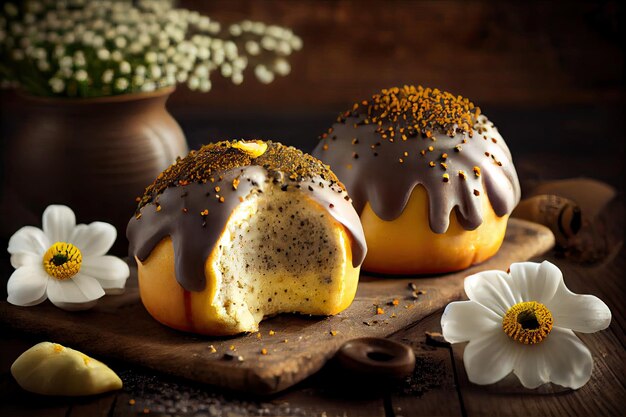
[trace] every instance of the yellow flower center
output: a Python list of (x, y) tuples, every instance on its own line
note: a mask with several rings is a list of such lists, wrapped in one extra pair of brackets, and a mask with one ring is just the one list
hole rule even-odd
[(70, 279), (78, 273), (81, 267), (82, 259), (82, 255), (79, 249), (73, 245), (65, 242), (56, 242), (45, 252), (43, 259), (43, 265), (46, 272), (55, 279), (62, 280)]
[(545, 339), (552, 330), (553, 322), (553, 318), (551, 313), (543, 304), (533, 301), (517, 303), (508, 310), (502, 320), (502, 326), (505, 333), (513, 339), (521, 343), (528, 344), (535, 344), (540, 342)]

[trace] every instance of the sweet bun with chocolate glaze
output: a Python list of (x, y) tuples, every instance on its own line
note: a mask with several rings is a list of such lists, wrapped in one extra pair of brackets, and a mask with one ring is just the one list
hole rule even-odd
[(346, 187), (361, 218), (369, 251), (362, 268), (369, 271), (390, 274), (414, 274), (441, 273), (463, 269), (487, 259), (496, 253), (503, 240), (509, 215), (520, 199), (520, 187), (509, 149), (493, 124), (468, 99), (435, 89), (410, 86), (382, 90), (370, 99), (355, 103), (351, 109), (341, 114), (320, 141), (312, 154), (330, 166)]
[(162, 173), (145, 191), (127, 228), (131, 256), (137, 260), (141, 300), (150, 314), (161, 323), (180, 330), (210, 335), (229, 335), (257, 330), (259, 322), (265, 317), (284, 312), (294, 312), (313, 315), (334, 315), (348, 307), (355, 296), (360, 266), (367, 250), (359, 218), (343, 186), (332, 172), (318, 160), (291, 147), (268, 141), (225, 141), (207, 145), (179, 160)]

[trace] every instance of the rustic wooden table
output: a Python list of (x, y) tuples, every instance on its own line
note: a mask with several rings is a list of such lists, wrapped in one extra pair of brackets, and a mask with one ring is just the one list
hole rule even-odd
[[(522, 388), (512, 376), (492, 386), (477, 386), (469, 382), (462, 363), (463, 345), (447, 346), (426, 339), (426, 332), (440, 332), (440, 311), (395, 334), (391, 338), (411, 345), (417, 357), (417, 364), (412, 377), (396, 384), (381, 385), (376, 379), (347, 383), (333, 366), (327, 366), (314, 376), (280, 394), (265, 398), (255, 398), (239, 393), (226, 392), (163, 375), (125, 363), (106, 361), (123, 379), (124, 387), (122, 391), (93, 397), (72, 399), (43, 397), (24, 392), (14, 381), (9, 371), (12, 361), (27, 348), (40, 341), (42, 337), (18, 333), (8, 329), (0, 329), (0, 416), (128, 416), (145, 414), (163, 416), (187, 415), (202, 416), (292, 415), (297, 416), (424, 416), (439, 415), (462, 416), (501, 415), (523, 416), (528, 415), (625, 415), (623, 399), (626, 395), (625, 310), (623, 304), (625, 288), (626, 249), (617, 245), (601, 259), (593, 263), (582, 263), (553, 251), (536, 260), (548, 259), (562, 269), (568, 287), (574, 292), (594, 294), (605, 301), (613, 313), (613, 319), (609, 329), (597, 333), (578, 335), (593, 353), (594, 369), (590, 382), (578, 391), (570, 391), (557, 386), (548, 385), (532, 391)], [(550, 177), (541, 161), (534, 157), (517, 158), (520, 174), (527, 177), (534, 173), (533, 179)], [(610, 230), (614, 242), (623, 240), (623, 219), (616, 218), (616, 230)], [(580, 164), (563, 169), (564, 174), (580, 172), (580, 165), (587, 166), (581, 156)], [(6, 280), (11, 270), (5, 259), (0, 275)], [(618, 206), (613, 207), (616, 216), (623, 216), (623, 199)]]

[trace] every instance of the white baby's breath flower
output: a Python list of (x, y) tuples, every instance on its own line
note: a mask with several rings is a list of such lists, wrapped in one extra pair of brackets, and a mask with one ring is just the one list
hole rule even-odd
[(198, 89), (200, 84), (200, 80), (198, 76), (193, 75), (189, 77), (188, 86), (191, 90), (196, 90)]
[(303, 44), (301, 38), (297, 37), (298, 36), (293, 36), (290, 40), (291, 47), (295, 50), (297, 51), (302, 49)]
[(230, 78), (232, 76), (233, 70), (232, 66), (228, 63), (224, 63), (220, 68), (221, 75), (226, 78)]
[(74, 57), (73, 60), (75, 65), (80, 67), (84, 67), (86, 64), (86, 59), (84, 53), (84, 52), (79, 50), (74, 53)]
[(128, 79), (124, 78), (117, 78), (114, 85), (115, 89), (120, 90), (125, 90), (128, 88), (129, 84), (129, 83)]
[(157, 56), (156, 52), (152, 51), (150, 51), (145, 54), (145, 58), (146, 62), (150, 64), (152, 63), (156, 63), (157, 60)]
[(565, 285), (561, 271), (549, 262), (545, 261), (541, 264), (529, 262), (511, 264), (510, 273), (499, 271), (484, 271), (466, 278), (464, 284), (469, 301), (453, 302), (446, 307), (441, 320), (443, 335), (450, 343), (469, 342), (464, 351), (463, 360), (470, 381), (479, 384), (492, 384), (513, 372), (526, 388), (535, 388), (549, 381), (575, 390), (581, 387), (590, 380), (593, 364), (592, 354), (573, 332), (591, 333), (607, 328), (611, 320), (611, 312), (604, 302), (595, 296), (573, 294)]
[(231, 79), (234, 85), (239, 85), (243, 82), (244, 78), (242, 72), (234, 72)]
[(209, 79), (205, 78), (204, 78), (200, 80), (199, 86), (199, 90), (203, 92), (207, 92), (211, 90), (212, 85)]
[(124, 57), (121, 51), (117, 50), (114, 50), (111, 54), (111, 59), (116, 62), (120, 62), (122, 61)]
[(75, 79), (80, 82), (83, 82), (87, 80), (88, 78), (88, 74), (86, 70), (80, 69), (74, 74)]
[(285, 76), (289, 74), (291, 70), (291, 69), (290, 65), (288, 61), (282, 58), (277, 58), (274, 62), (273, 68), (276, 73), (281, 76)]
[(261, 47), (267, 50), (271, 51), (275, 49), (277, 44), (277, 42), (275, 38), (268, 36), (264, 36), (261, 40)]
[(144, 92), (151, 92), (156, 90), (156, 84), (153, 82), (146, 82), (141, 86), (141, 90)]
[(256, 42), (251, 40), (245, 43), (245, 48), (249, 55), (255, 56), (258, 55), (261, 51), (260, 45)]
[(102, 75), (102, 82), (106, 84), (110, 84), (112, 82), (114, 74), (113, 70), (109, 69), (108, 69), (104, 71)]
[(116, 47), (121, 49), (127, 46), (127, 39), (121, 36), (117, 36), (119, 37), (116, 37), (114, 42)]
[(156, 65), (151, 65), (149, 69), (150, 72), (150, 76), (154, 79), (161, 77), (162, 73), (162, 71), (160, 67)]
[(43, 215), (43, 230), (30, 226), (26, 226), (17, 231), (9, 241), (8, 251), (11, 255), (11, 264), (16, 269), (7, 283), (8, 301), (12, 304), (23, 306), (32, 306), (49, 299), (55, 306), (68, 310), (83, 310), (91, 307), (106, 293), (119, 293), (123, 291), (129, 272), (127, 264), (118, 258), (105, 255), (116, 239), (116, 230), (111, 224), (96, 222), (86, 225), (77, 223), (73, 212), (68, 206), (48, 206)]
[(119, 66), (119, 70), (121, 74), (129, 74), (131, 71), (131, 66), (129, 62), (127, 61), (122, 61)]
[(137, 74), (133, 76), (132, 81), (133, 85), (138, 87), (142, 86), (145, 82), (145, 78), (143, 75), (139, 75)]
[(102, 61), (107, 61), (109, 60), (111, 56), (110, 52), (106, 49), (98, 49), (97, 54), (98, 59), (99, 59)]
[(65, 87), (65, 83), (62, 79), (54, 77), (55, 78), (50, 79), (49, 83), (53, 92), (58, 94), (59, 93), (63, 91)]
[(254, 70), (255, 74), (255, 75), (260, 82), (264, 84), (268, 84), (272, 82), (274, 79), (274, 73), (267, 69), (267, 67), (263, 65), (257, 65)]

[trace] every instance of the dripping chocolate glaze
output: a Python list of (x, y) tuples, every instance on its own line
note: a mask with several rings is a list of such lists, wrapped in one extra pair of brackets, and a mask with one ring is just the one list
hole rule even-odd
[[(369, 117), (363, 105), (351, 111), (344, 113), (322, 138), (312, 154), (330, 166), (347, 189), (359, 214), (368, 202), (376, 215), (387, 222), (393, 220), (401, 215), (414, 188), (420, 184), (427, 190), (429, 204), (429, 226), (434, 233), (445, 233), (449, 225), (450, 214), (454, 210), (462, 227), (467, 230), (473, 230), (482, 224), (482, 193), (485, 192), (496, 214), (502, 216), (511, 212), (520, 200), (520, 187), (509, 149), (491, 122), (483, 115), (472, 117), (473, 129), (464, 131), (457, 129), (452, 133), (434, 129), (428, 136), (413, 132), (404, 136), (396, 134), (392, 142), (388, 138), (383, 138), (381, 132), (389, 132), (390, 122), (386, 121), (382, 126), (365, 122)], [(408, 127), (401, 116), (392, 126), (396, 133)]]
[[(260, 193), (269, 186), (276, 186), (285, 192), (293, 193), (293, 198), (301, 198), (302, 194), (308, 196), (326, 209), (331, 216), (345, 227), (351, 238), (352, 262), (355, 267), (362, 263), (366, 252), (365, 240), (360, 220), (344, 190), (333, 175), (325, 171), (309, 177), (296, 174), (308, 163), (321, 164), (307, 156), (311, 160), (300, 160), (300, 152), (276, 143), (266, 142), (268, 146), (268, 158), (274, 158), (269, 165), (263, 156), (256, 158), (243, 158), (245, 165), (222, 170), (205, 167), (211, 171), (210, 175), (205, 171), (193, 176), (188, 168), (169, 174), (174, 177), (167, 180), (169, 186), (153, 186), (147, 189), (136, 214), (129, 222), (126, 233), (130, 243), (130, 255), (144, 262), (158, 243), (167, 236), (171, 237), (174, 249), (175, 269), (177, 280), (183, 288), (189, 291), (203, 291), (207, 285), (204, 273), (205, 262), (218, 242), (231, 214), (239, 205), (253, 194)], [(209, 156), (209, 164), (232, 166), (242, 162), (241, 155), (231, 155), (234, 150), (227, 141), (214, 145), (209, 145), (214, 154)], [(202, 150), (190, 154), (187, 158), (201, 158), (206, 156)], [(284, 171), (275, 169), (284, 165)]]

